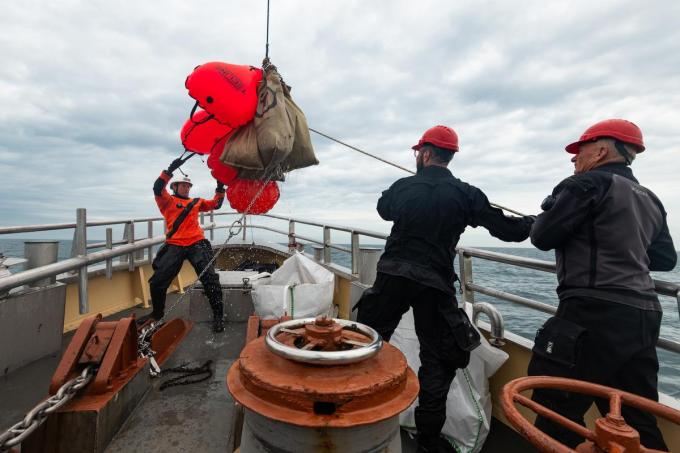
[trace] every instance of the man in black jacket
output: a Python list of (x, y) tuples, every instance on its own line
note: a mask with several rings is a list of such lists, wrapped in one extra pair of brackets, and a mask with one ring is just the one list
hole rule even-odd
[(377, 206), (378, 212), (383, 219), (395, 222), (377, 267), (378, 273), (373, 287), (365, 292), (358, 304), (358, 321), (375, 328), (387, 342), (409, 306), (413, 308), (416, 332), (420, 343), (421, 366), (418, 374), (420, 384), (419, 403), (415, 413), (418, 436), (419, 452), (438, 452), (445, 448), (439, 436), (446, 417), (446, 398), (457, 368), (467, 367), (471, 351), (479, 344), (479, 337), (463, 311), (458, 309), (453, 284), (456, 277), (453, 266), (457, 242), (467, 226), (484, 226), (494, 236), (506, 241), (522, 241), (528, 237), (532, 221), (531, 217), (517, 218), (506, 217), (499, 209), (492, 208), (482, 191), (459, 180), (446, 168), (458, 148), (458, 137), (452, 129), (444, 126), (435, 126), (426, 132), (414, 148), (417, 159), (417, 174), (397, 181), (382, 194)]
[[(666, 221), (666, 213), (659, 199), (648, 189), (639, 184), (629, 166), (638, 154), (645, 150), (641, 130), (627, 120), (613, 119), (600, 122), (588, 128), (578, 141), (567, 146), (566, 150), (574, 155), (575, 174), (560, 183), (542, 205), (543, 213), (539, 215), (531, 231), (531, 242), (541, 250), (556, 250), (559, 305), (556, 316), (549, 319), (537, 334), (528, 374), (559, 376), (594, 382), (658, 400), (657, 383), (658, 361), (655, 348), (659, 333), (662, 312), (649, 271), (669, 271), (675, 267), (677, 256)], [(583, 425), (583, 415), (594, 401), (592, 397), (562, 391), (535, 390), (533, 400)], [(667, 449), (653, 416), (624, 405), (622, 415), (638, 432), (645, 447), (661, 450)], [(537, 417), (536, 426), (572, 449), (584, 440), (578, 435), (554, 424), (544, 417)], [(608, 413), (608, 402), (595, 400), (602, 414)]]

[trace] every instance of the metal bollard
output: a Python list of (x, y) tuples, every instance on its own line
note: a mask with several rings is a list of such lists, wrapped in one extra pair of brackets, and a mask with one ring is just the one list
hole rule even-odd
[(478, 302), (473, 304), (473, 310), (472, 323), (476, 325), (478, 317), (482, 313), (486, 314), (490, 320), (491, 330), (489, 343), (496, 347), (500, 347), (504, 345), (504, 321), (501, 313), (491, 304), (483, 302)]
[[(55, 240), (32, 240), (30, 241), (24, 241), (24, 257), (28, 260), (25, 264), (25, 270), (33, 269), (50, 264), (56, 263), (58, 259), (58, 255), (59, 241)], [(41, 287), (48, 286), (56, 282), (56, 276), (51, 276), (35, 281), (29, 284), (30, 287)]]

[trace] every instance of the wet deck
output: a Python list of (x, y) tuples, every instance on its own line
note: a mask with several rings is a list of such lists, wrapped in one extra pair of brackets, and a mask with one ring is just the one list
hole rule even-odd
[[(152, 381), (152, 386), (132, 415), (118, 433), (107, 449), (107, 453), (138, 451), (161, 453), (191, 451), (211, 453), (228, 451), (231, 444), (230, 434), (234, 415), (234, 403), (226, 388), (225, 378), (228, 368), (238, 356), (244, 344), (246, 323), (228, 323), (224, 333), (212, 334), (209, 323), (196, 323), (189, 334), (163, 367), (167, 368), (187, 364), (193, 366), (201, 365), (208, 360), (213, 360), (213, 376), (208, 380), (190, 385), (171, 387), (161, 391), (161, 383), (171, 377), (162, 376)], [(23, 417), (28, 410), (43, 399), (47, 392), (52, 374), (59, 361), (59, 356), (40, 359), (0, 379), (0, 430), (5, 429)], [(507, 453), (535, 451), (529, 444), (507, 427), (494, 420), (491, 433), (482, 451), (486, 453)], [(403, 453), (412, 453), (416, 451), (415, 441), (402, 431)], [(173, 311), (173, 316), (187, 317), (188, 304), (184, 304)], [(107, 319), (115, 319), (129, 315), (134, 310), (139, 316), (145, 311), (137, 309), (120, 313)], [(71, 335), (64, 335), (63, 347), (69, 344)], [(172, 305), (177, 295), (168, 297), (168, 304)]]

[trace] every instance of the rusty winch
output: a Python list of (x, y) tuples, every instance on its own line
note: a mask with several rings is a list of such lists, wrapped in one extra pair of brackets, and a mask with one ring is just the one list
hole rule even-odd
[(272, 326), (265, 335), (248, 342), (228, 372), (227, 385), (234, 399), (245, 408), (244, 424), (241, 438), (240, 453), (267, 451), (303, 453), (320, 451), (329, 452), (370, 451), (401, 452), (398, 415), (414, 401), (419, 389), (417, 378), (398, 349), (382, 341), (379, 334), (369, 327), (352, 321), (319, 317), (285, 321)]

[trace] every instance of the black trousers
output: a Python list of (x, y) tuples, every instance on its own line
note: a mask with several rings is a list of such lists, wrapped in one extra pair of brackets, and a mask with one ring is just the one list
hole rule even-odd
[(469, 365), (470, 351), (478, 344), (479, 336), (475, 345), (469, 343), (471, 325), (465, 313), (457, 307), (455, 297), (430, 287), (425, 286), (403, 277), (378, 273), (374, 286), (365, 291), (357, 305), (358, 309), (357, 321), (370, 326), (380, 333), (384, 340), (389, 341), (403, 314), (407, 312), (409, 307), (413, 308), (416, 333), (420, 343), (420, 355), (421, 365), (418, 375), (420, 385), (419, 402), (415, 412), (415, 418), (420, 443), (425, 438), (432, 442), (436, 442), (446, 419), (446, 405), (447, 395), (457, 369)]
[[(537, 333), (533, 356), (528, 368), (528, 375), (544, 375), (564, 377), (587, 381), (619, 389), (658, 401), (657, 376), (659, 365), (655, 346), (659, 335), (662, 312), (643, 310), (621, 304), (588, 298), (571, 298), (561, 301), (555, 317), (549, 319)], [(608, 401), (565, 391), (535, 390), (533, 400), (584, 426), (584, 414), (594, 402), (604, 416), (609, 410)], [(653, 416), (633, 408), (624, 406), (621, 413), (627, 423), (639, 432), (642, 444), (650, 449), (668, 450)], [(555, 424), (543, 417), (538, 417), (535, 425), (543, 431), (571, 448), (575, 447), (584, 440), (573, 432)]]
[[(206, 268), (214, 256), (210, 242), (204, 239), (189, 246), (181, 246), (165, 244), (159, 250), (153, 263), (154, 274), (149, 280), (153, 308), (152, 317), (159, 319), (164, 315), (167, 288), (180, 271), (184, 260), (188, 259), (198, 276)], [(219, 282), (219, 278), (211, 264), (200, 279), (216, 320), (223, 317), (223, 307), (221, 287)]]

